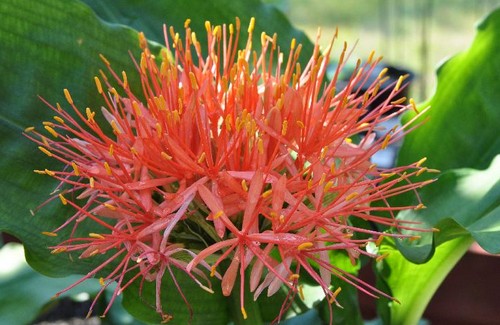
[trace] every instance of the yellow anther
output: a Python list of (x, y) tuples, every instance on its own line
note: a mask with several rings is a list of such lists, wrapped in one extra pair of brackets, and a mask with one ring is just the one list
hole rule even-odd
[(407, 239), (411, 242), (412, 242), (421, 238), (421, 236), (416, 235), (411, 237), (410, 237)]
[(301, 300), (305, 300), (305, 296), (303, 292), (303, 285), (299, 285), (298, 287), (299, 295), (301, 299)]
[(410, 101), (410, 105), (411, 105), (413, 110), (418, 114), (419, 112), (417, 108), (416, 104), (413, 98), (410, 98), (409, 103)]
[(376, 262), (380, 262), (381, 261), (389, 256), (389, 253), (385, 253), (381, 255), (380, 255), (375, 258)]
[(94, 188), (95, 184), (94, 178), (92, 177), (90, 177), (89, 180), (89, 184), (90, 188)]
[(216, 266), (212, 266), (211, 269), (210, 276), (213, 277), (215, 276), (216, 270)]
[(423, 203), (419, 203), (414, 209), (414, 210), (418, 210), (425, 209), (426, 207)]
[(388, 68), (383, 68), (380, 72), (378, 76), (378, 79), (380, 79), (384, 77), (388, 70)]
[(299, 279), (300, 275), (298, 274), (292, 274), (289, 276), (289, 280), (292, 281)]
[(321, 185), (319, 186), (323, 185), (326, 179), (326, 175), (327, 174), (323, 173), (318, 184), (319, 185)]
[(104, 205), (103, 203), (104, 207), (108, 209), (113, 211), (116, 210), (116, 207), (108, 203), (104, 203)]
[(407, 98), (403, 96), (403, 97), (400, 98), (396, 100), (391, 102), (392, 105), (398, 105), (403, 103), (406, 102)]
[(230, 35), (234, 34), (234, 27), (232, 23), (231, 25), (230, 23), (229, 28)]
[(223, 215), (223, 212), (224, 211), (220, 210), (218, 212), (213, 215), (213, 220), (217, 220), (219, 218)]
[(391, 135), (389, 134), (387, 134), (383, 142), (382, 141), (381, 149), (386, 149), (386, 148), (388, 145), (391, 139)]
[(56, 107), (59, 112), (63, 111), (62, 110), (62, 108), (60, 104), (58, 103), (56, 103)]
[(393, 176), (397, 174), (394, 172), (390, 172), (392, 173), (380, 173), (380, 176), (386, 178), (392, 177)]
[(345, 138), (345, 142), (349, 144), (351, 144), (353, 142), (351, 138)]
[(306, 242), (301, 244), (296, 248), (300, 251), (303, 250), (308, 249), (314, 246), (315, 245), (311, 242)]
[(327, 192), (331, 189), (334, 184), (333, 181), (329, 181), (325, 184), (324, 189), (324, 191)]
[(221, 28), (218, 24), (213, 30), (212, 35), (215, 37), (220, 37), (221, 33)]
[(41, 170), (33, 170), (34, 172), (38, 174), (44, 175), (47, 173), (45, 171)]
[(66, 123), (65, 122), (62, 118), (58, 116), (54, 116), (53, 119), (59, 123), (62, 124)]
[(259, 154), (263, 154), (264, 152), (264, 147), (262, 138), (259, 138), (257, 142), (257, 146)]
[(36, 128), (32, 126), (30, 127), (25, 128), (24, 132), (28, 133), (34, 131), (35, 129)]
[(293, 50), (295, 49), (296, 45), (296, 40), (297, 39), (293, 38), (290, 45), (290, 49)]
[(369, 55), (368, 60), (367, 58), (367, 63), (371, 63), (373, 59), (375, 52), (376, 51), (372, 50)]
[(184, 23), (184, 27), (185, 29), (188, 28), (191, 22), (191, 19), (187, 18)]
[(243, 316), (244, 319), (247, 319), (247, 315), (246, 311), (244, 307), (241, 307), (241, 312)]
[(251, 17), (248, 29), (248, 33), (252, 33), (254, 29), (255, 25), (255, 17)]
[(101, 84), (100, 79), (96, 76), (95, 75), (94, 79), (98, 93), (101, 94), (103, 93), (102, 85)]
[(122, 71), (123, 84), (123, 88), (125, 89), (128, 88), (128, 79), (125, 71)]
[(337, 296), (339, 295), (342, 290), (341, 286), (340, 288), (339, 286), (333, 293), (331, 297), (329, 299), (329, 303), (332, 304), (336, 301)]
[(104, 162), (104, 164), (103, 164), (107, 174), (110, 176), (112, 175), (112, 172), (110, 167), (108, 163), (109, 162)]
[(140, 48), (143, 50), (147, 48), (147, 41), (145, 36), (143, 32), (139, 32), (138, 35)]
[(297, 119), (296, 123), (299, 128), (304, 129), (305, 127), (305, 125), (302, 121), (298, 120)]
[(279, 217), (279, 221), (282, 225), (285, 221), (285, 216), (282, 214), (281, 213)]
[(138, 155), (138, 152), (136, 148), (135, 147), (131, 147), (130, 150), (130, 152), (134, 155)]
[(41, 139), (45, 147), (50, 147), (49, 143), (46, 137), (45, 136), (41, 136)]
[(102, 286), (106, 285), (105, 284), (104, 278), (100, 277), (99, 280), (99, 284)]
[(167, 160), (171, 160), (172, 158), (172, 156), (168, 155), (166, 152), (162, 151), (161, 154), (160, 154), (163, 159)]
[(110, 66), (110, 62), (108, 61), (104, 55), (100, 54), (99, 55), (100, 59), (106, 64), (104, 65)]
[(95, 122), (94, 120), (95, 112), (91, 112), (93, 111), (88, 107), (86, 108), (86, 112), (87, 120), (90, 122)]
[(311, 179), (309, 179), (307, 184), (307, 188), (310, 189), (313, 187), (313, 180)]
[(89, 257), (95, 256), (96, 255), (100, 252), (99, 249), (96, 249), (92, 251), (88, 256)]
[(211, 25), (210, 21), (205, 21), (205, 30), (206, 28), (207, 32), (210, 32), (211, 30)]
[(73, 161), (71, 164), (74, 171), (75, 176), (79, 176), (80, 174), (79, 168), (78, 168), (77, 164)]
[(347, 201), (349, 201), (355, 198), (359, 195), (357, 192), (354, 192), (350, 194), (344, 199)]
[(427, 159), (427, 157), (425, 157), (421, 159), (416, 163), (416, 167), (420, 167)]
[(132, 106), (136, 115), (139, 117), (142, 117), (142, 112), (140, 108), (138, 103), (136, 101), (132, 101)]
[(72, 98), (68, 89), (64, 89), (64, 94), (66, 99), (71, 106), (73, 103), (73, 102)]
[(196, 90), (198, 90), (199, 89), (198, 84), (196, 78), (196, 77), (193, 72), (189, 72), (189, 76), (192, 88)]
[(121, 132), (119, 128), (118, 128), (115, 120), (111, 120), (110, 124), (112, 128), (114, 133), (117, 135), (121, 134)]
[(114, 148), (113, 144), (110, 144), (108, 151), (109, 155), (112, 156), (113, 156), (114, 152)]
[(51, 157), (52, 157), (52, 153), (48, 150), (41, 146), (39, 146), (38, 149), (48, 156)]
[(432, 228), (432, 231), (435, 232), (440, 232), (440, 229), (436, 228)]
[(44, 171), (47, 175), (52, 177), (55, 176), (55, 172), (51, 171), (47, 169), (44, 170)]
[(427, 168), (425, 167), (421, 169), (416, 173), (416, 176), (420, 176), (422, 174), (427, 171)]
[(405, 78), (405, 76), (400, 76), (397, 82), (395, 88), (394, 86), (394, 91), (398, 91), (400, 88)]
[(268, 189), (270, 190), (267, 190), (263, 193), (262, 193), (261, 197), (265, 199), (266, 198), (270, 196), (271, 196), (272, 193), (272, 189)]
[(100, 234), (94, 233), (89, 233), (89, 237), (97, 239), (105, 239), (105, 237)]
[(67, 205), (67, 201), (65, 197), (61, 194), (58, 195), (58, 196), (61, 201), (63, 205)]
[(200, 164), (203, 163), (205, 161), (206, 157), (206, 153), (204, 152), (202, 152), (202, 153), (199, 157), (197, 161), (199, 165)]
[(67, 249), (66, 247), (58, 247), (60, 248), (53, 249), (51, 252), (51, 254), (59, 254), (68, 250)]
[(44, 128), (55, 138), (59, 137), (58, 136), (57, 132), (50, 126), (49, 125), (45, 125)]
[(52, 232), (47, 232), (43, 231), (45, 232), (40, 233), (46, 236), (53, 237), (59, 236), (57, 235), (59, 234)]
[(376, 247), (377, 246), (381, 246), (380, 245), (382, 242), (384, 238), (384, 236), (382, 235), (380, 235), (375, 242)]
[(284, 136), (286, 135), (288, 127), (288, 121), (286, 120), (284, 120), (282, 124), (281, 135)]
[(230, 132), (231, 131), (232, 117), (231, 115), (227, 115), (225, 119), (225, 125), (228, 132)]
[(242, 189), (246, 192), (248, 192), (248, 186), (246, 180), (243, 179), (241, 182)]

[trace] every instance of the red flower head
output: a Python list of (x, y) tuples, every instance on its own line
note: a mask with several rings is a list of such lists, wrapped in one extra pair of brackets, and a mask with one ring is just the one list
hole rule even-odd
[[(65, 227), (74, 227), (70, 237), (51, 249), (54, 253), (80, 251), (82, 259), (105, 253), (108, 259), (79, 282), (103, 273), (106, 266), (113, 265), (114, 269), (100, 280), (105, 287), (112, 282), (119, 283), (112, 299), (134, 281), (157, 281), (156, 309), (168, 321), (160, 302), (162, 277), (173, 276), (172, 267), (183, 270), (204, 289), (210, 291), (210, 282), (200, 265), (222, 279), (222, 293), (229, 296), (238, 278), (241, 286), (241, 312), (246, 317), (244, 294), (245, 273), (250, 273), (250, 289), (256, 298), (266, 289), (271, 296), (283, 285), (297, 293), (300, 272), (306, 272), (320, 285), (331, 302), (335, 302), (341, 288), (331, 288), (331, 276), (336, 276), (372, 295), (386, 295), (330, 263), (329, 252), (345, 250), (354, 264), (360, 255), (382, 258), (366, 251), (365, 246), (371, 242), (379, 243), (382, 236), (405, 237), (400, 230), (413, 227), (394, 218), (394, 212), (405, 209), (418, 209), (424, 206), (390, 206), (386, 199), (423, 186), (429, 182), (411, 180), (427, 170), (420, 162), (397, 168), (381, 169), (371, 162), (371, 157), (410, 130), (410, 125), (387, 130), (384, 137), (374, 137), (380, 123), (415, 107), (402, 105), (403, 99), (397, 100), (403, 78), (386, 91), (386, 101), (372, 109), (367, 109), (380, 95), (380, 86), (385, 81), (383, 72), (369, 85), (368, 77), (379, 62), (371, 57), (363, 64), (359, 63), (344, 88), (337, 89), (339, 75), (345, 64), (346, 46), (341, 51), (337, 69), (330, 82), (325, 77), (332, 45), (322, 54), (317, 43), (309, 63), (304, 68), (297, 62), (302, 47), (293, 41), (288, 56), (280, 52), (276, 36), (261, 35), (262, 53), (252, 51), (253, 18), (244, 50), (237, 47), (241, 24), (217, 26), (206, 23), (207, 35), (205, 50), (186, 22), (184, 40), (172, 29), (165, 29), (166, 47), (158, 56), (151, 54), (144, 36), (140, 33), (141, 59), (136, 64), (142, 84), (142, 90), (132, 89), (124, 72), (121, 77), (113, 71), (109, 62), (103, 58), (114, 81), (109, 81), (104, 74), (94, 80), (105, 105), (100, 112), (109, 125), (98, 124), (95, 112), (88, 108), (83, 112), (75, 106), (69, 92), (64, 91), (71, 110), (50, 106), (57, 114), (53, 121), (43, 123), (49, 137), (29, 128), (28, 135), (44, 153), (64, 163), (66, 167), (59, 171), (43, 170), (36, 172), (54, 177), (61, 182), (55, 197), (75, 208), (77, 212), (58, 228), (45, 234), (54, 236)], [(174, 235), (184, 221), (199, 223), (210, 243), (203, 249)], [(84, 237), (76, 237), (76, 229), (85, 218), (94, 223), (97, 230)], [(391, 230), (383, 232), (356, 226), (355, 219), (365, 220)], [(219, 268), (221, 262), (230, 259), (229, 266), (223, 270)], [(361, 94), (361, 86), (368, 90)]]

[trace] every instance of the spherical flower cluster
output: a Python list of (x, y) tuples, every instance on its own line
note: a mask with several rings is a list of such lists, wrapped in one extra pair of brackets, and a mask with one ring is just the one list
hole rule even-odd
[[(118, 284), (111, 301), (134, 281), (156, 281), (156, 311), (169, 320), (161, 303), (161, 282), (166, 275), (172, 277), (183, 298), (182, 289), (175, 280), (173, 268), (186, 272), (202, 289), (212, 292), (210, 275), (221, 278), (222, 294), (229, 295), (237, 282), (241, 287), (241, 313), (246, 317), (244, 296), (245, 274), (249, 275), (249, 287), (256, 300), (263, 291), (272, 296), (282, 285), (297, 293), (301, 272), (307, 272), (321, 287), (332, 304), (341, 290), (331, 286), (332, 275), (372, 295), (386, 295), (332, 264), (329, 255), (333, 251), (345, 251), (354, 264), (361, 255), (382, 258), (365, 250), (368, 243), (379, 243), (382, 236), (407, 237), (400, 230), (414, 227), (396, 219), (394, 215), (398, 210), (423, 208), (423, 204), (412, 206), (389, 206), (387, 199), (429, 183), (413, 179), (427, 170), (420, 161), (407, 166), (385, 169), (378, 168), (370, 159), (375, 153), (403, 137), (413, 126), (407, 125), (386, 131), (385, 137), (375, 137), (380, 123), (414, 107), (402, 105), (405, 99), (398, 99), (402, 78), (385, 91), (386, 100), (375, 108), (367, 109), (381, 94), (381, 85), (386, 81), (383, 71), (370, 85), (368, 77), (379, 62), (371, 57), (363, 64), (359, 62), (345, 86), (337, 89), (339, 75), (345, 64), (346, 46), (342, 49), (335, 74), (329, 82), (325, 76), (332, 46), (321, 53), (317, 42), (309, 62), (304, 68), (297, 62), (302, 48), (293, 41), (288, 56), (280, 52), (276, 36), (261, 35), (262, 52), (252, 51), (253, 18), (245, 48), (239, 49), (240, 22), (216, 27), (206, 22), (207, 38), (203, 47), (186, 22), (184, 37), (165, 27), (166, 48), (156, 55), (150, 52), (145, 37), (140, 33), (141, 58), (135, 63), (143, 87), (135, 90), (128, 82), (126, 73), (116, 74), (103, 56), (111, 80), (104, 73), (94, 79), (104, 104), (100, 111), (77, 109), (68, 90), (64, 90), (70, 109), (49, 105), (56, 114), (53, 121), (44, 122), (44, 133), (28, 127), (26, 135), (38, 144), (40, 151), (66, 165), (60, 170), (36, 170), (61, 182), (54, 197), (77, 210), (58, 228), (44, 233), (55, 237), (62, 228), (72, 227), (72, 235), (52, 248), (53, 253), (78, 252), (82, 259), (104, 254), (106, 260), (78, 282), (98, 276), (104, 289), (114, 281)], [(188, 221), (199, 224), (204, 247), (175, 235), (182, 223)], [(83, 219), (95, 225), (96, 230), (83, 237), (74, 235)], [(388, 230), (383, 232), (357, 227), (354, 219), (369, 221)], [(230, 261), (224, 269), (220, 263)]]

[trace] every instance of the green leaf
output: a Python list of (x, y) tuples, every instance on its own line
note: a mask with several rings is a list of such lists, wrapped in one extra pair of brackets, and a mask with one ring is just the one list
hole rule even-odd
[(442, 170), (467, 167), (481, 169), (486, 168), (494, 157), (500, 153), (500, 138), (498, 134), (500, 127), (500, 94), (498, 90), (500, 75), (500, 9), (497, 9), (478, 25), (477, 34), (470, 48), (466, 51), (455, 56), (442, 65), (437, 72), (438, 82), (436, 91), (431, 100), (421, 107), (430, 105), (431, 109), (426, 115), (428, 122), (406, 136), (398, 158), (400, 166), (417, 161), (422, 157), (428, 157), (427, 165)]
[(438, 247), (432, 259), (424, 264), (414, 264), (410, 262), (396, 249), (395, 245), (389, 245), (385, 240), (380, 249), (381, 254), (389, 253), (389, 256), (376, 264), (378, 287), (395, 297), (400, 303), (390, 301), (382, 297), (377, 303), (377, 308), (384, 324), (407, 325), (417, 324), (421, 317), (428, 303), (443, 280), (467, 250), (473, 240), (469, 237), (461, 237), (446, 242)]

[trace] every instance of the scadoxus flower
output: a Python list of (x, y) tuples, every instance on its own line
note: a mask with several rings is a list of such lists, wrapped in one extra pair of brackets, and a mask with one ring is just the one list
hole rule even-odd
[[(367, 78), (380, 61), (371, 55), (363, 64), (360, 60), (344, 88), (338, 88), (339, 74), (344, 67), (347, 54), (347, 46), (341, 47), (336, 72), (330, 81), (325, 76), (334, 42), (322, 52), (317, 42), (307, 66), (299, 64), (301, 46), (292, 41), (290, 53), (281, 54), (276, 35), (261, 34), (261, 52), (252, 50), (254, 19), (250, 22), (246, 46), (239, 49), (240, 23), (237, 19), (235, 24), (216, 26), (206, 23), (207, 40), (200, 42), (187, 21), (182, 37), (172, 28), (165, 28), (166, 47), (158, 54), (151, 53), (144, 35), (138, 34), (142, 53), (136, 64), (142, 86), (130, 85), (126, 73), (116, 73), (108, 60), (102, 57), (108, 72), (95, 77), (96, 88), (104, 103), (99, 112), (89, 108), (82, 110), (75, 105), (69, 91), (64, 90), (68, 105), (48, 105), (56, 114), (52, 121), (44, 122), (45, 133), (28, 127), (26, 135), (38, 144), (40, 151), (66, 165), (60, 170), (42, 169), (35, 172), (56, 178), (60, 183), (53, 197), (74, 207), (76, 212), (59, 227), (44, 233), (55, 237), (64, 227), (72, 227), (71, 235), (52, 248), (53, 253), (80, 252), (80, 259), (103, 254), (107, 257), (104, 263), (81, 279), (100, 277), (103, 289), (113, 282), (118, 284), (111, 302), (134, 281), (156, 281), (156, 310), (167, 322), (171, 317), (161, 303), (161, 281), (166, 276), (172, 276), (182, 296), (182, 288), (176, 283), (172, 267), (184, 271), (203, 289), (212, 292), (210, 275), (221, 278), (222, 294), (230, 295), (236, 284), (241, 285), (241, 312), (246, 319), (244, 295), (245, 274), (249, 274), (250, 288), (256, 300), (265, 289), (270, 296), (284, 285), (293, 293), (299, 291), (300, 275), (306, 272), (321, 287), (331, 303), (337, 302), (340, 287), (331, 287), (331, 277), (335, 276), (371, 295), (391, 297), (332, 264), (329, 255), (332, 251), (344, 250), (354, 264), (361, 254), (379, 259), (384, 257), (365, 251), (369, 242), (379, 243), (383, 236), (407, 238), (400, 230), (414, 228), (393, 217), (398, 210), (423, 208), (423, 204), (411, 206), (390, 206), (386, 199), (425, 186), (429, 181), (419, 181), (418, 176), (429, 169), (422, 167), (423, 160), (407, 166), (385, 169), (377, 167), (371, 160), (372, 155), (400, 138), (413, 127), (409, 124), (386, 131), (386, 136), (375, 138), (375, 131), (383, 121), (414, 107), (403, 105), (404, 100), (398, 97), (404, 77), (383, 92), (388, 99), (373, 109), (367, 109), (381, 93), (380, 87), (385, 80), (384, 71), (370, 85)], [(186, 224), (197, 224), (199, 241), (178, 236)], [(383, 226), (383, 231), (356, 227), (355, 218)], [(95, 229), (83, 237), (78, 230), (83, 220), (95, 225)], [(220, 268), (224, 260), (231, 260), (228, 267)], [(361, 86), (369, 90), (361, 94)]]

